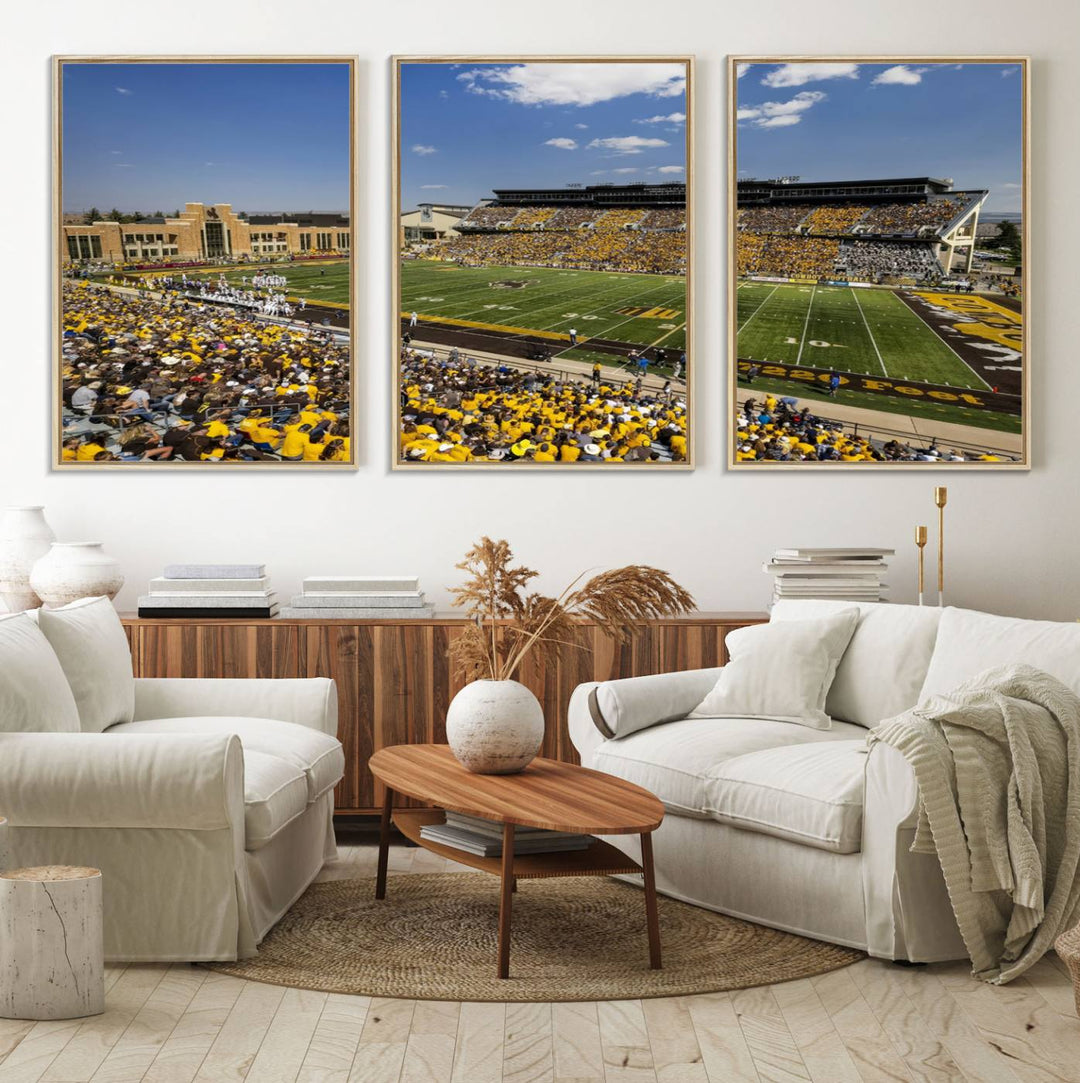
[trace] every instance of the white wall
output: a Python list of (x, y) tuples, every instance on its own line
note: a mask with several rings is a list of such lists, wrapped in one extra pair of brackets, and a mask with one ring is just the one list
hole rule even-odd
[[(280, 590), (291, 594), (304, 574), (349, 571), (418, 573), (435, 601), (444, 603), (459, 555), (481, 533), (510, 538), (522, 560), (544, 571), (541, 585), (554, 590), (584, 567), (639, 561), (666, 567), (694, 592), (702, 609), (761, 609), (770, 589), (759, 563), (779, 544), (860, 544), (898, 547), (893, 599), (913, 596), (912, 526), (933, 521), (932, 486), (949, 484), (949, 597), (954, 604), (1062, 619), (1080, 618), (1080, 463), (1079, 142), (1080, 16), (1074, 0), (982, 0), (977, 4), (946, 4), (936, 0), (796, 0), (720, 5), (711, 0), (546, 0), (542, 2), (399, 0), (391, 4), (239, 0), (159, 5), (122, 0), (14, 4), (5, 17), (3, 219), (2, 293), (6, 300), (0, 436), (0, 503), (43, 502), (61, 538), (104, 540), (129, 577), (119, 604), (131, 609), (146, 580), (170, 560), (265, 559)], [(360, 154), (361, 394), (357, 412), (363, 465), (357, 473), (49, 472), (50, 55), (166, 52), (356, 53), (361, 57)], [(1034, 468), (1030, 473), (728, 474), (723, 467), (725, 360), (725, 54), (748, 53), (1029, 53), (1033, 58), (1032, 365)], [(691, 473), (389, 473), (388, 463), (391, 387), (389, 351), (389, 56), (393, 53), (696, 53), (697, 283), (696, 414), (700, 468)]]

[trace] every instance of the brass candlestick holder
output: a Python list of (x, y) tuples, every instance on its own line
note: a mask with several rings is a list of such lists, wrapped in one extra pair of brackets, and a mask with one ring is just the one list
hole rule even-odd
[(915, 542), (918, 548), (918, 603), (921, 607), (924, 603), (924, 586), (925, 570), (924, 563), (925, 549), (928, 539), (928, 528), (924, 525), (918, 525), (915, 531)]
[(935, 504), (938, 509), (938, 601), (939, 607), (944, 606), (944, 511), (947, 501), (947, 488), (943, 486), (935, 487), (934, 494)]

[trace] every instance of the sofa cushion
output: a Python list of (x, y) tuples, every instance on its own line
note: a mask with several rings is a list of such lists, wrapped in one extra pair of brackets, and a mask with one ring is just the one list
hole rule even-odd
[(337, 739), (314, 729), (296, 724), (268, 719), (226, 716), (199, 716), (136, 721), (111, 727), (110, 733), (230, 733), (238, 735), (245, 750), (251, 750), (275, 756), (302, 770), (305, 774), (308, 791), (308, 801), (312, 802), (336, 785), (344, 773), (344, 756), (341, 744)]
[(782, 746), (738, 756), (716, 767), (707, 783), (707, 794), (713, 819), (744, 829), (767, 834), (843, 855), (861, 850), (864, 777), (867, 760), (866, 738), (857, 739)]
[(944, 610), (935, 648), (921, 692), (920, 700), (950, 692), (959, 684), (991, 668), (1005, 664), (1027, 663), (1050, 674), (1080, 695), (1080, 624), (1012, 618), (950, 607)]
[(40, 629), (24, 613), (0, 615), (0, 732), (78, 732), (80, 728), (78, 708), (57, 655)]
[(276, 756), (245, 749), (243, 754), (244, 768), (245, 846), (248, 851), (257, 850), (264, 846), (285, 826), (305, 811), (308, 805), (308, 788), (306, 775), (302, 769)]
[(771, 621), (801, 620), (823, 616), (854, 605), (859, 611), (858, 623), (838, 667), (827, 697), (825, 710), (832, 717), (870, 728), (916, 705), (930, 665), (942, 611), (939, 607), (873, 603), (857, 603), (820, 600), (780, 600), (773, 605)]
[(789, 723), (757, 719), (685, 719), (646, 729), (617, 740), (604, 742), (595, 752), (589, 766), (642, 786), (656, 795), (671, 813), (711, 819), (717, 810), (711, 786), (722, 766), (732, 759), (774, 748), (865, 739), (865, 731), (860, 727), (838, 721), (830, 730), (818, 730)]
[(38, 610), (38, 625), (57, 655), (77, 704), (81, 731), (99, 733), (113, 724), (132, 721), (134, 712), (134, 682), (130, 647), (120, 619), (108, 597), (99, 597), (79, 600), (57, 609)]
[(741, 628), (727, 634), (726, 645), (731, 660), (722, 669), (715, 686), (690, 713), (690, 717), (739, 718), (754, 717), (798, 724), (818, 729), (828, 729), (832, 722), (825, 710), (827, 695), (838, 666), (856, 625), (859, 611), (849, 607), (813, 620), (778, 622)]

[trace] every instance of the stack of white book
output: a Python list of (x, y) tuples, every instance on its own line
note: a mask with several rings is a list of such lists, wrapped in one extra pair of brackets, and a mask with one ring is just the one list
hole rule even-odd
[(283, 609), (280, 615), (293, 618), (392, 619), (420, 619), (432, 617), (434, 611), (431, 605), (426, 604), (423, 592), (419, 588), (419, 578), (414, 576), (386, 576), (354, 575), (308, 577), (303, 581), (301, 594), (293, 596), (291, 606)]
[(164, 576), (150, 580), (149, 593), (139, 597), (139, 617), (221, 618), (271, 618), (279, 612), (275, 593), (272, 589), (263, 564), (176, 564), (165, 567)]
[[(481, 857), (499, 857), (502, 853), (503, 824), (462, 813), (447, 811), (445, 824), (422, 825), (420, 833), (423, 838)], [(591, 836), (529, 827), (515, 826), (514, 855), (575, 851), (588, 848), (594, 841)]]
[(773, 599), (821, 599), (875, 602), (883, 600), (888, 588), (883, 578), (887, 568), (886, 558), (894, 553), (894, 549), (862, 548), (787, 548), (776, 550), (771, 561), (764, 564), (762, 569), (774, 577)]

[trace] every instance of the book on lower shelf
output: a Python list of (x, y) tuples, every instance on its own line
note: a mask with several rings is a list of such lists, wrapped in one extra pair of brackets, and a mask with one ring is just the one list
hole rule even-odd
[[(477, 856), (486, 857), (498, 857), (502, 855), (503, 824), (459, 813), (446, 812), (446, 823), (423, 825), (420, 831), (421, 838)], [(575, 833), (551, 831), (538, 828), (515, 826), (514, 853), (519, 856), (534, 854), (576, 851), (587, 849), (595, 841), (592, 836)]]

